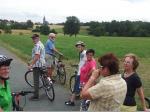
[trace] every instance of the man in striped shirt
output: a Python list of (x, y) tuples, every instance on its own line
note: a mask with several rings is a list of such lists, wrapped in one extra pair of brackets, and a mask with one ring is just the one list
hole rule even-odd
[(45, 65), (45, 50), (44, 46), (40, 40), (39, 35), (35, 34), (34, 33), (32, 37), (31, 37), (33, 41), (34, 45), (34, 48), (32, 50), (32, 60), (29, 66), (29, 69), (33, 68), (33, 72), (34, 86), (34, 91), (35, 91), (33, 96), (29, 99), (32, 100), (38, 100), (39, 98), (39, 76), (41, 72), (40, 73), (40, 68)]

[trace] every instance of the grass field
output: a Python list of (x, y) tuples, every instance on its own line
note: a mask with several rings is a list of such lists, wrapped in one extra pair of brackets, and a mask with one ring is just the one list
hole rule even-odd
[[(95, 49), (96, 53), (96, 56), (98, 56), (108, 52), (112, 52), (114, 53), (121, 58), (125, 54), (131, 52), (136, 54), (141, 58), (149, 58), (150, 54), (150, 47), (149, 42), (150, 44), (150, 38), (138, 38), (112, 37), (100, 37), (98, 38), (90, 36), (77, 35), (77, 37), (71, 36), (73, 37), (66, 36), (59, 34), (61, 35), (57, 35), (56, 41), (56, 45), (59, 50), (63, 52), (62, 53), (70, 59), (74, 59), (76, 56), (76, 50), (74, 46), (75, 43), (79, 40), (83, 41), (86, 43), (86, 47)], [(31, 54), (32, 42), (31, 38), (29, 37), (32, 35), (0, 35), (0, 40), (8, 44), (8, 45), (12, 46), (16, 49), (20, 50), (21, 53), (29, 55)], [(47, 36), (41, 36), (41, 39), (43, 43), (45, 43), (47, 39)]]
[[(108, 52), (112, 52), (116, 54), (121, 60), (125, 54), (131, 52), (137, 54), (139, 57), (140, 62), (140, 66), (138, 70), (138, 74), (139, 73), (142, 80), (145, 91), (145, 95), (148, 96), (150, 96), (150, 69), (149, 71), (150, 63), (150, 38), (146, 38), (142, 37), (140, 38), (126, 37), (97, 37), (81, 35), (77, 35), (77, 37), (72, 36), (74, 37), (65, 36), (61, 34), (58, 34), (56, 40), (56, 46), (65, 56), (69, 58), (69, 61), (64, 61), (67, 63), (66, 64), (77, 61), (78, 57), (78, 53), (77, 53), (75, 48), (74, 45), (78, 40), (84, 41), (87, 45), (86, 47), (95, 49), (96, 53), (96, 58)], [(16, 53), (18, 55), (25, 61), (26, 61), (30, 58), (31, 54), (31, 50), (33, 46), (32, 41), (30, 37), (32, 35), (11, 35), (1, 34), (0, 37), (0, 45), (2, 45), (8, 48), (12, 51)], [(46, 42), (47, 38), (47, 36), (43, 36), (42, 34), (41, 39), (41, 40), (44, 44)], [(137, 98), (138, 102), (138, 108), (141, 108), (139, 101), (139, 98)], [(68, 70), (67, 72), (69, 75), (71, 71)]]

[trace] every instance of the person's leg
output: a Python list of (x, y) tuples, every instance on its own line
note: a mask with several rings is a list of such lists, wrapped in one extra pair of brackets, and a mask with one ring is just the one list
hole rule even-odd
[(45, 59), (46, 61), (47, 70), (48, 74), (47, 72), (48, 78), (49, 76), (52, 80), (52, 74), (54, 69), (53, 64), (54, 66), (53, 61), (53, 57), (51, 55), (47, 54), (46, 55)]
[(80, 81), (80, 76), (76, 76), (75, 82), (74, 89), (69, 101), (65, 102), (66, 105), (72, 106), (76, 105), (74, 103), (76, 97), (77, 96), (75, 95), (80, 93), (80, 87), (79, 89)]
[(35, 90), (35, 96), (38, 97), (39, 97), (39, 78), (41, 71), (40, 73), (40, 68), (36, 68), (36, 74), (34, 76), (34, 80), (35, 80), (34, 84)]
[(39, 68), (35, 67), (34, 69), (33, 67), (33, 73), (34, 87), (34, 94), (30, 99), (32, 100), (40, 98), (39, 97), (39, 78), (40, 72)]
[(73, 93), (70, 99), (71, 102), (74, 102), (76, 97), (76, 94), (80, 94), (80, 87), (79, 89), (80, 83), (80, 76), (76, 76), (75, 82), (74, 89)]
[(52, 78), (53, 69), (50, 67), (47, 68), (47, 73), (48, 77)]

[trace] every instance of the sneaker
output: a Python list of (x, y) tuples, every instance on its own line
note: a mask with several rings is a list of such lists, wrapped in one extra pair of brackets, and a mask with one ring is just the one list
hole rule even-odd
[(70, 101), (68, 101), (64, 103), (67, 105), (70, 106), (75, 106), (75, 103)]
[(32, 96), (28, 99), (31, 101), (38, 101), (39, 99), (39, 97), (33, 96)]
[(47, 78), (52, 85), (53, 82), (50, 77)]

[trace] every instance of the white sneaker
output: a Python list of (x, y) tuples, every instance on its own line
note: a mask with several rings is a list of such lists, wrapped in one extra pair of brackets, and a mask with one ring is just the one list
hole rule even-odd
[(47, 77), (47, 78), (51, 84), (53, 83), (50, 77)]

